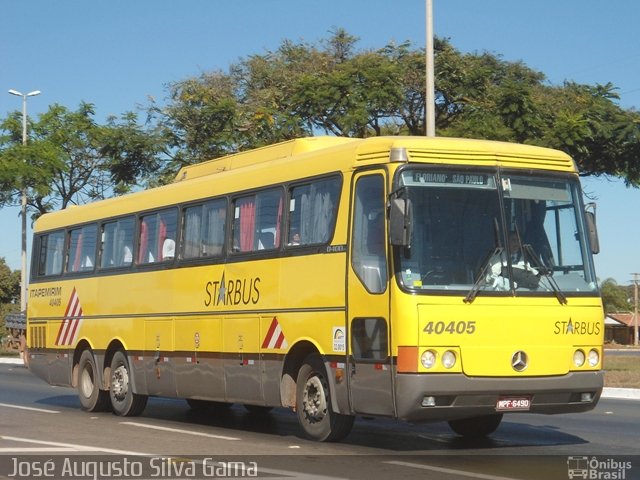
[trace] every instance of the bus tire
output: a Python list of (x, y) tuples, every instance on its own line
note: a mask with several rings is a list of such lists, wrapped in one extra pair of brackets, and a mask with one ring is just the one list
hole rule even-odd
[(450, 428), (457, 434), (466, 438), (481, 438), (491, 434), (497, 429), (501, 422), (503, 414), (493, 414), (481, 416), (448, 421)]
[(94, 356), (91, 350), (85, 349), (81, 355), (78, 365), (78, 380), (77, 384), (78, 394), (82, 409), (89, 412), (100, 412), (109, 409), (109, 392), (105, 390), (100, 390), (98, 382), (98, 371)]
[(146, 405), (148, 397), (145, 395), (140, 395), (133, 392), (131, 380), (131, 373), (128, 360), (126, 355), (123, 351), (119, 350), (114, 355), (111, 363), (110, 396), (111, 403), (114, 414), (121, 416), (136, 416), (141, 414)]
[(296, 409), (299, 423), (305, 435), (313, 440), (330, 442), (340, 440), (348, 434), (353, 426), (354, 416), (335, 413), (332, 409), (329, 384), (324, 364), (319, 354), (310, 354), (305, 360), (297, 375), (296, 396)]

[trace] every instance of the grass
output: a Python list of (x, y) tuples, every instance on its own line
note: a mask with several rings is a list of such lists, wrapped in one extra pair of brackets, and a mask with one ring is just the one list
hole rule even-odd
[(640, 388), (640, 357), (636, 356), (628, 356), (606, 355), (606, 352), (604, 357), (605, 383), (605, 387), (624, 388)]

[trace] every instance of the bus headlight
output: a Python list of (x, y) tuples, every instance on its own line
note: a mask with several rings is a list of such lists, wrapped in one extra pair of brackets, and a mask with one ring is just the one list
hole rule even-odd
[(442, 359), (442, 365), (447, 369), (449, 369), (453, 367), (456, 363), (456, 354), (452, 351), (448, 350), (443, 354)]
[(574, 352), (573, 359), (574, 363), (577, 367), (581, 367), (584, 365), (585, 361), (585, 355), (583, 351), (581, 350), (577, 350)]
[(436, 361), (436, 353), (431, 350), (427, 350), (422, 354), (421, 358), (421, 362), (423, 366), (425, 369), (429, 369), (433, 367), (435, 365)]
[(600, 360), (599, 357), (599, 352), (595, 349), (591, 349), (588, 356), (588, 360), (590, 367), (594, 367), (598, 365)]

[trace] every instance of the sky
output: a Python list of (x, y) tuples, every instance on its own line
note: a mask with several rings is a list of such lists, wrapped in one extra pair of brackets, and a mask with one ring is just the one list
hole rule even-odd
[[(214, 70), (224, 70), (239, 59), (277, 49), (283, 40), (317, 43), (339, 27), (359, 38), (358, 49), (378, 49), (391, 42), (411, 41), (416, 48), (425, 46), (425, 0), (96, 0), (5, 0), (0, 18), (0, 117), (21, 108), (21, 99), (6, 93), (10, 88), (25, 93), (40, 89), (41, 94), (28, 99), (28, 115), (35, 118), (55, 102), (73, 110), (83, 101), (95, 104), (98, 121), (145, 105), (151, 96), (162, 104), (166, 97), (168, 84)], [(507, 0), (433, 0), (434, 29), (436, 36), (448, 38), (462, 52), (490, 52), (510, 61), (520, 61), (546, 75), (548, 83), (558, 85), (567, 80), (588, 84), (611, 82), (618, 90), (621, 107), (640, 109), (640, 47), (636, 32), (640, 11), (639, 0), (604, 2), (597, 0), (538, 0), (534, 2)], [(640, 256), (637, 245), (640, 229), (637, 213), (640, 209), (640, 190), (626, 188), (621, 180), (586, 178), (582, 186), (596, 204), (601, 253), (595, 257), (597, 276), (602, 280), (612, 277), (621, 285), (630, 284), (632, 272), (640, 272)], [(0, 254), (12, 269), (20, 269), (20, 221), (17, 208), (0, 209)]]

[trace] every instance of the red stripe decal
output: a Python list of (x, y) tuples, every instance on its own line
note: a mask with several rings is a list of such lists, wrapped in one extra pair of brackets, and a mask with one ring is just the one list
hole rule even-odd
[(271, 338), (274, 333), (276, 329), (278, 324), (277, 319), (278, 318), (274, 317), (271, 323), (268, 331), (263, 341), (262, 348), (268, 348)]

